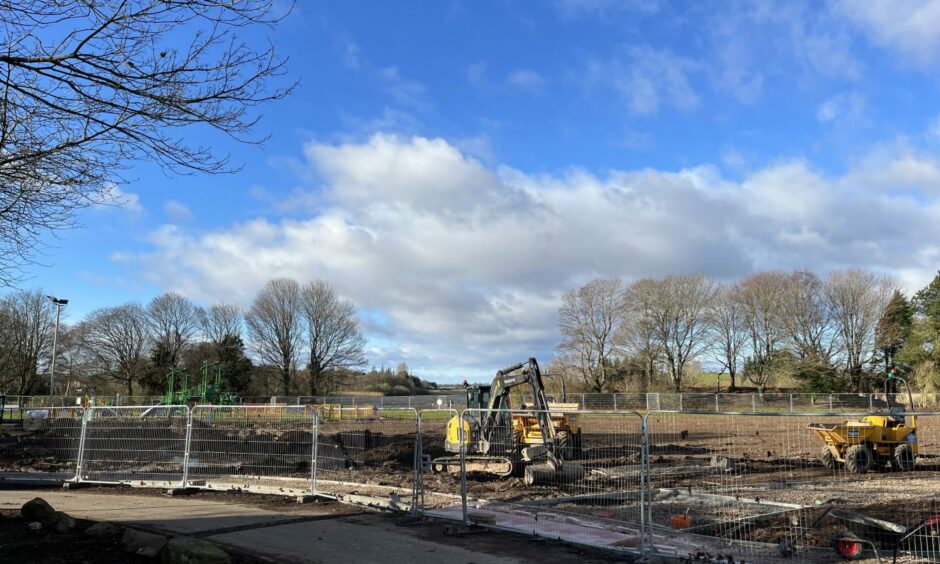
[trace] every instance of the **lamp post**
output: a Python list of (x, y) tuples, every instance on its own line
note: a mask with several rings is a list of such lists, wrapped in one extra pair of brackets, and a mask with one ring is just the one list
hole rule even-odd
[(68, 304), (69, 299), (60, 299), (50, 295), (45, 296), (56, 306), (56, 319), (54, 329), (52, 356), (50, 372), (50, 378), (49, 395), (54, 396), (54, 382), (57, 340), (57, 334), (61, 310), (62, 307)]

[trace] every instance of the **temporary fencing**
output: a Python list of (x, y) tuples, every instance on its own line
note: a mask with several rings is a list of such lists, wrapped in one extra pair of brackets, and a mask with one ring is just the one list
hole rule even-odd
[(316, 433), (316, 411), (302, 406), (196, 406), (192, 411), (192, 424), (188, 453), (186, 486), (213, 489), (238, 489), (250, 491), (304, 494), (310, 491), (313, 472), (313, 446)]
[(28, 409), (16, 407), (5, 407), (0, 418), (4, 423), (18, 428), (19, 432), (12, 434), (0, 433), (0, 475), (6, 480), (22, 479), (60, 481), (73, 479), (76, 474), (84, 413), (83, 408), (69, 408), (53, 407)]
[[(700, 411), (654, 410), (649, 412), (555, 408), (541, 412), (523, 409), (499, 411), (357, 407), (247, 406), (45, 408), (7, 411), (3, 421), (19, 420), (17, 428), (0, 436), (0, 479), (31, 479), (255, 491), (300, 495), (327, 495), (421, 514), (636, 553), (663, 554), (691, 560), (831, 562), (834, 548), (891, 557), (895, 547), (916, 559), (940, 560), (940, 500), (930, 492), (940, 491), (940, 415), (916, 413), (916, 431), (905, 439), (919, 450), (909, 465), (891, 462), (891, 455), (873, 461), (868, 472), (853, 472), (842, 463), (822, 464), (824, 443), (818, 431), (860, 419), (873, 410), (844, 413), (789, 413), (790, 396), (784, 396), (786, 409), (761, 412), (757, 396), (734, 412), (713, 412), (739, 400), (712, 395), (718, 406)], [(914, 424), (914, 413), (882, 413), (888, 427)], [(876, 411), (886, 411), (884, 397), (866, 396)], [(780, 396), (767, 394), (767, 410), (780, 405)], [(547, 433), (553, 448), (544, 443), (543, 432)], [(541, 428), (550, 418), (551, 430)]]
[[(864, 553), (891, 557), (895, 548), (920, 561), (937, 561), (940, 556), (940, 502), (927, 493), (940, 487), (940, 466), (936, 461), (940, 444), (940, 420), (933, 414), (917, 416), (916, 440), (908, 434), (908, 442), (915, 441), (920, 451), (909, 469), (891, 460), (891, 454), (874, 460), (868, 472), (856, 473), (840, 462), (824, 465), (825, 442), (810, 427), (823, 429), (841, 425), (846, 434), (865, 433), (864, 426), (844, 427), (846, 420), (861, 420), (866, 413), (830, 415), (741, 413), (737, 414), (654, 412), (648, 414), (650, 504), (648, 521), (656, 551), (683, 558), (708, 558), (727, 561), (766, 562), (788, 561), (832, 562), (836, 555), (859, 557)], [(904, 415), (884, 413), (898, 425)], [(914, 420), (909, 413), (907, 426)], [(683, 528), (677, 530), (677, 518)]]
[(313, 487), (316, 492), (344, 495), (357, 494), (387, 497), (390, 506), (409, 509), (413, 507), (416, 475), (416, 447), (418, 424), (418, 413), (415, 409), (399, 408), (378, 409), (343, 408), (318, 410), (315, 450), (316, 469)]
[(185, 459), (189, 444), (190, 410), (186, 405), (175, 406), (141, 407), (137, 406), (117, 407), (94, 407), (87, 410), (79, 450), (77, 479), (82, 482), (99, 483), (118, 483), (161, 486), (166, 487), (181, 486), (184, 482)]

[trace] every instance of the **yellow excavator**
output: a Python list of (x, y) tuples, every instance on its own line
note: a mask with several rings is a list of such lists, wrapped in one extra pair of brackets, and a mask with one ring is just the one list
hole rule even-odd
[[(466, 447), (465, 464), (468, 472), (486, 473), (504, 477), (522, 473), (527, 484), (546, 482), (569, 482), (581, 479), (584, 475), (584, 467), (571, 461), (581, 450), (581, 438), (575, 416), (556, 410), (552, 411), (546, 398), (540, 370), (536, 358), (499, 370), (490, 386), (467, 386), (467, 409), (461, 418), (458, 414), (448, 422), (445, 450), (458, 455)], [(510, 392), (519, 386), (527, 386), (531, 393), (532, 405), (512, 412)], [(437, 472), (454, 471), (460, 461), (460, 456), (448, 455), (431, 461), (431, 469)]]

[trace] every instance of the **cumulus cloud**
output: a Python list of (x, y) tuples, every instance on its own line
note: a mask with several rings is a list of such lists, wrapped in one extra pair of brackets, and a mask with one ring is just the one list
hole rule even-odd
[(839, 11), (847, 19), (852, 22), (877, 45), (890, 48), (918, 64), (926, 64), (935, 63), (940, 55), (940, 0), (911, 0), (904, 2), (898, 2), (891, 0), (868, 0), (861, 2), (842, 0), (839, 4)]
[[(178, 226), (164, 226), (151, 235), (152, 250), (136, 258), (142, 273), (161, 286), (214, 302), (222, 294), (247, 304), (267, 279), (277, 276), (329, 280), (360, 306), (378, 364), (405, 359), (418, 370), (436, 369), (435, 376), (485, 376), (496, 366), (532, 355), (548, 356), (557, 342), (557, 309), (560, 292), (599, 276), (620, 276), (630, 279), (674, 273), (703, 273), (730, 280), (764, 268), (810, 268), (818, 270), (861, 265), (897, 275), (910, 284), (922, 284), (937, 266), (936, 227), (940, 218), (940, 181), (936, 161), (900, 146), (882, 148), (861, 160), (853, 172), (829, 178), (802, 160), (781, 161), (731, 182), (713, 165), (670, 171), (643, 169), (594, 174), (576, 169), (560, 175), (533, 175), (505, 166), (486, 166), (446, 140), (378, 134), (363, 142), (307, 144), (303, 154), (322, 180), (323, 207), (306, 217), (276, 221), (260, 219), (201, 233)], [(910, 172), (903, 190), (871, 176), (868, 165), (882, 169), (886, 163)]]

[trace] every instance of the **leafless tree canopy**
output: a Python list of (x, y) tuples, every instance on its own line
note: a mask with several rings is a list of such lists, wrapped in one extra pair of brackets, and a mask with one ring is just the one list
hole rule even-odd
[(276, 21), (273, 0), (0, 0), (4, 47), (0, 53), (0, 264), (0, 283), (12, 284), (22, 263), (29, 260), (39, 235), (71, 225), (77, 208), (111, 200), (111, 187), (123, 180), (120, 172), (135, 161), (152, 161), (173, 172), (195, 171), (213, 173), (231, 170), (226, 157), (214, 154), (211, 147), (187, 144), (182, 133), (196, 123), (243, 141), (260, 142), (250, 132), (256, 121), (252, 107), (286, 95), (290, 88), (270, 88), (273, 79), (284, 73), (284, 62), (269, 44), (259, 49), (247, 43), (244, 28)]
[(148, 313), (143, 307), (137, 304), (126, 304), (120, 306), (95, 310), (83, 323), (83, 352), (88, 356), (94, 371), (107, 376), (125, 387), (128, 395), (133, 395), (135, 383), (146, 366), (147, 355), (151, 343)]
[(246, 315), (246, 322), (250, 343), (262, 363), (277, 367), (284, 395), (288, 395), (297, 373), (298, 363), (304, 344), (304, 301), (300, 286), (295, 280), (279, 278), (268, 282), (258, 294)]
[(738, 298), (741, 294), (741, 288), (737, 285), (722, 285), (718, 290), (712, 303), (710, 316), (713, 324), (713, 348), (716, 357), (723, 367), (718, 373), (728, 372), (730, 380), (729, 390), (733, 391), (737, 383), (736, 379), (747, 339), (747, 335), (744, 306)]
[(45, 374), (52, 342), (55, 313), (54, 308), (41, 290), (16, 291), (0, 300), (0, 389), (14, 391), (19, 394), (28, 394), (36, 386), (38, 378)]
[(643, 375), (639, 387), (640, 392), (646, 392), (655, 374), (656, 366), (662, 355), (662, 346), (657, 336), (654, 318), (656, 307), (656, 281), (651, 279), (643, 279), (632, 284), (626, 291), (624, 299), (624, 311), (623, 322), (615, 336), (616, 342), (622, 351), (628, 356), (635, 358), (643, 364)]
[(862, 374), (864, 367), (875, 348), (875, 333), (878, 322), (896, 287), (889, 279), (864, 270), (852, 269), (831, 273), (827, 281), (827, 295), (836, 329), (839, 333), (846, 370), (858, 391), (862, 391)]
[(167, 356), (168, 368), (175, 367), (178, 363), (182, 350), (196, 338), (200, 329), (204, 324), (204, 311), (187, 298), (173, 292), (169, 292), (154, 298), (147, 307), (148, 320), (151, 332), (156, 342), (163, 346)]
[(363, 353), (366, 341), (361, 332), (353, 303), (338, 296), (334, 288), (326, 282), (319, 280), (306, 284), (303, 288), (303, 302), (308, 331), (310, 384), (310, 394), (316, 396), (332, 389), (331, 382), (325, 381), (333, 377), (340, 369), (358, 367), (365, 364)]
[(616, 279), (597, 279), (578, 289), (565, 292), (559, 312), (559, 327), (564, 339), (558, 348), (569, 354), (578, 361), (582, 377), (590, 389), (600, 392), (608, 385), (610, 360), (614, 352), (614, 336), (623, 316), (623, 286), (621, 281)]
[(710, 327), (710, 308), (716, 292), (715, 282), (704, 276), (671, 276), (657, 282), (655, 291), (656, 303), (653, 318), (653, 327), (662, 348), (662, 353), (668, 367), (671, 380), (676, 390), (680, 392), (687, 364), (701, 355), (707, 347)]
[(222, 343), (226, 336), (236, 336), (241, 337), (242, 333), (242, 313), (240, 308), (236, 305), (219, 303), (211, 305), (205, 315), (204, 333), (207, 340), (216, 345)]
[(810, 359), (827, 364), (832, 356), (835, 343), (835, 334), (832, 330), (832, 318), (830, 305), (827, 299), (825, 284), (813, 273), (806, 271), (797, 271), (790, 275), (784, 287), (782, 308), (780, 318), (782, 326), (798, 358), (805, 360)]

